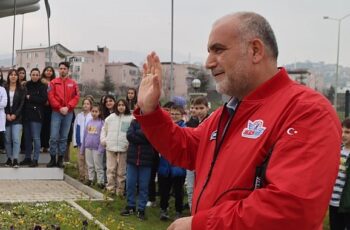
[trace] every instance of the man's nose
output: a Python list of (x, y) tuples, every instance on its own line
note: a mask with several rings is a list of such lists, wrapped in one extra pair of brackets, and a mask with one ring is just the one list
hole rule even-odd
[(211, 69), (215, 67), (216, 67), (217, 64), (216, 61), (215, 57), (210, 53), (209, 53), (206, 61), (205, 66), (207, 69)]

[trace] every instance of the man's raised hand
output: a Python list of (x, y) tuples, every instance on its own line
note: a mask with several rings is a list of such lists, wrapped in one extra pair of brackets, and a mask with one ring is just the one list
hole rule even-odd
[(143, 66), (143, 76), (140, 85), (138, 95), (138, 104), (143, 114), (148, 114), (154, 111), (156, 108), (158, 106), (162, 90), (162, 69), (159, 58), (154, 51), (147, 56), (147, 62)]

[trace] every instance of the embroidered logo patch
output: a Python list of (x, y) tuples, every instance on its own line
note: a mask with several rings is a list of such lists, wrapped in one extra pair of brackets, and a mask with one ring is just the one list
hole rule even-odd
[(217, 130), (216, 130), (213, 132), (212, 133), (210, 137), (210, 141), (213, 140), (215, 140), (217, 136)]
[(256, 120), (254, 121), (248, 120), (248, 124), (246, 129), (245, 127), (242, 132), (242, 137), (253, 139), (256, 139), (262, 135), (266, 128), (266, 127), (263, 126), (263, 120)]

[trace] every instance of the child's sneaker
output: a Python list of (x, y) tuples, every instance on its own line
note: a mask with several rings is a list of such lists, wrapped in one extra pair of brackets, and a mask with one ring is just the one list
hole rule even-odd
[(135, 207), (131, 207), (127, 206), (125, 209), (120, 212), (120, 215), (123, 216), (129, 216), (134, 214), (135, 212)]
[(143, 210), (138, 210), (137, 215), (138, 219), (143, 220), (141, 221), (146, 220), (145, 213), (145, 211)]
[(19, 168), (18, 160), (16, 159), (13, 160), (13, 165), (11, 165), (15, 168)]
[(9, 158), (8, 158), (5, 164), (6, 167), (12, 167), (12, 160)]
[(151, 202), (153, 201), (148, 201), (146, 205), (146, 207), (156, 207), (157, 206), (156, 201)]
[(160, 215), (160, 220), (165, 221), (169, 220), (170, 218), (168, 212), (165, 210), (161, 210)]

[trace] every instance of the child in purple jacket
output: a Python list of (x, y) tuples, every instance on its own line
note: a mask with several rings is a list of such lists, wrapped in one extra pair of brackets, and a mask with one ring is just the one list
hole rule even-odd
[(85, 151), (85, 155), (88, 172), (88, 180), (87, 185), (91, 185), (93, 183), (95, 176), (96, 171), (98, 187), (104, 188), (105, 183), (104, 179), (103, 160), (104, 149), (100, 142), (100, 136), (101, 130), (103, 126), (103, 121), (101, 118), (101, 111), (99, 106), (94, 105), (91, 111), (92, 119), (87, 124), (85, 131), (83, 142), (81, 147), (81, 151)]

